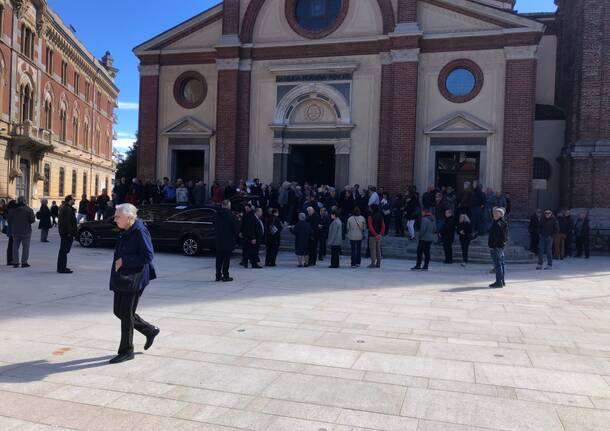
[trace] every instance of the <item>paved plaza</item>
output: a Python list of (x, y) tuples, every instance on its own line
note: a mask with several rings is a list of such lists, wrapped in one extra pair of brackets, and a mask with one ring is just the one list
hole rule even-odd
[[(160, 278), (149, 286), (141, 302), (140, 315), (163, 330), (151, 350), (143, 352), (144, 337), (136, 333), (136, 360), (112, 366), (106, 363), (116, 352), (120, 335), (119, 321), (112, 315), (112, 295), (107, 288), (112, 249), (83, 249), (76, 244), (68, 259), (73, 275), (59, 275), (54, 272), (58, 238), (51, 236), (52, 244), (33, 243), (31, 269), (0, 267), (0, 430), (165, 430), (346, 431), (355, 430), (429, 431), (504, 430), (562, 431), (608, 430), (610, 422), (610, 268), (607, 257), (558, 262), (554, 271), (537, 271), (531, 266), (509, 266), (506, 289), (486, 289), (492, 279), (485, 264), (465, 268), (433, 264), (429, 273), (411, 273), (412, 261), (385, 260), (381, 269), (327, 269), (328, 261), (316, 268), (297, 269), (291, 253), (281, 254), (279, 268), (256, 270), (233, 269), (234, 283), (213, 282), (214, 257), (187, 258), (175, 253), (157, 253), (156, 264)], [(0, 258), (4, 262), (6, 238), (2, 236)]]

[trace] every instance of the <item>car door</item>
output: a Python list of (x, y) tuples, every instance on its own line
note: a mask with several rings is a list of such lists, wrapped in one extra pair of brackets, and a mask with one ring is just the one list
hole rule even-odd
[(208, 208), (194, 208), (180, 212), (169, 219), (165, 228), (168, 234), (178, 243), (184, 238), (188, 236), (193, 236), (199, 241), (204, 248), (210, 248), (214, 238), (213, 234), (214, 230), (214, 222), (215, 210)]
[(175, 215), (183, 210), (178, 207), (170, 206), (152, 206), (150, 207), (145, 207), (139, 211), (138, 215), (147, 227), (151, 235), (154, 244), (161, 246), (173, 244), (173, 238), (175, 238), (175, 232), (171, 231), (172, 224), (168, 223)]
[(114, 242), (119, 237), (120, 231), (114, 220), (114, 216), (109, 218), (99, 222), (98, 221), (99, 225), (95, 229), (95, 234), (99, 240), (104, 241), (104, 242), (109, 241)]

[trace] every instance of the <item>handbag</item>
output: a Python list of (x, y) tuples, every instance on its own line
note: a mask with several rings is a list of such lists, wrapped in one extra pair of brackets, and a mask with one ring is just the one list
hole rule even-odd
[(119, 272), (113, 271), (111, 277), (111, 282), (112, 290), (116, 292), (125, 293), (138, 293), (140, 290), (139, 286), (143, 275), (143, 270), (137, 271), (139, 272), (127, 273), (128, 274), (122, 273), (120, 269)]

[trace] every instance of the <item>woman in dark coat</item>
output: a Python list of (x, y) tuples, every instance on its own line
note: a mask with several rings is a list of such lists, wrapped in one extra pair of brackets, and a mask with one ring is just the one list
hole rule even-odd
[(40, 221), (38, 227), (41, 231), (41, 242), (48, 243), (48, 233), (52, 226), (52, 219), (51, 212), (49, 208), (47, 199), (41, 199), (41, 206), (39, 210), (36, 214), (36, 218)]
[[(110, 290), (114, 291), (114, 313), (121, 321), (121, 340), (117, 356), (110, 360), (110, 364), (114, 364), (134, 359), (133, 334), (134, 328), (146, 337), (145, 350), (149, 349), (152, 345), (155, 337), (159, 334), (160, 330), (142, 319), (136, 312), (140, 296), (150, 281), (156, 279), (156, 274), (153, 264), (154, 251), (150, 234), (142, 221), (137, 218), (137, 209), (131, 204), (121, 204), (116, 207), (115, 222), (122, 232), (116, 244), (110, 280)], [(125, 283), (124, 279), (132, 281)]]
[(297, 255), (298, 267), (303, 267), (308, 264), (309, 240), (313, 233), (313, 231), (310, 225), (306, 220), (306, 215), (303, 213), (298, 214), (299, 222), (291, 228), (291, 232), (295, 235), (295, 254)]
[(271, 216), (267, 221), (265, 230), (266, 234), (266, 253), (265, 266), (272, 267), (276, 267), (276, 260), (279, 250), (282, 227), (279, 215), (279, 209), (273, 208)]

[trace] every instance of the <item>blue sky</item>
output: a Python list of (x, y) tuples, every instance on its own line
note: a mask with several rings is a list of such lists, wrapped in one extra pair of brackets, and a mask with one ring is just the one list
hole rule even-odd
[[(115, 60), (115, 67), (120, 69), (116, 82), (121, 92), (119, 96), (118, 122), (116, 129), (118, 139), (114, 142), (116, 148), (123, 152), (134, 141), (137, 128), (139, 77), (137, 68), (138, 62), (132, 51), (133, 47), (218, 3), (220, 0), (175, 0), (171, 2), (156, 0), (49, 0), (49, 4), (62, 18), (67, 25), (72, 25), (76, 30), (76, 35), (95, 56), (101, 57), (106, 50), (110, 50)], [(543, 11), (555, 11), (554, 0), (517, 0), (517, 9), (522, 12)]]

